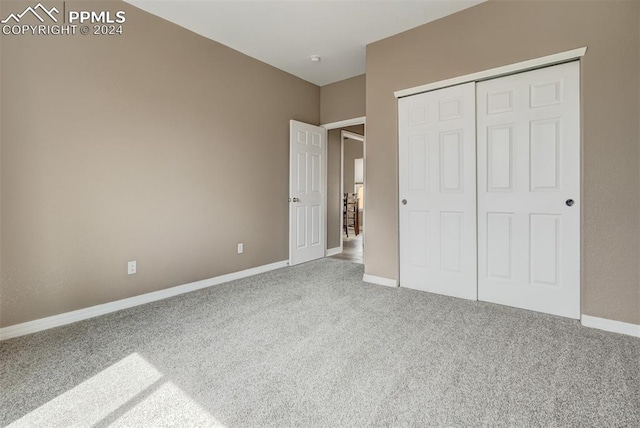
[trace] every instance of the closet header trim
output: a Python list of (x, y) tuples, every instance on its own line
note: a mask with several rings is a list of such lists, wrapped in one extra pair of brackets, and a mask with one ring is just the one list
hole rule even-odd
[(558, 64), (578, 59), (585, 55), (588, 47), (584, 47), (576, 49), (558, 53), (525, 61), (511, 64), (478, 72), (409, 88), (394, 92), (395, 98), (401, 98), (460, 84), (485, 80), (516, 73)]

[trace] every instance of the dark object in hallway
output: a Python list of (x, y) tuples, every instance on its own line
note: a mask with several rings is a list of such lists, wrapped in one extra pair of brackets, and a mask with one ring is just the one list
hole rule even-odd
[(343, 200), (343, 228), (345, 233), (348, 238), (349, 234), (349, 227), (352, 227), (356, 236), (360, 234), (359, 227), (359, 212), (358, 195), (355, 193), (344, 193)]

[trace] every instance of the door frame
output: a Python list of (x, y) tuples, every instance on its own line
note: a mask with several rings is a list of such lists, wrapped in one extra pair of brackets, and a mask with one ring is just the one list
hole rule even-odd
[[(320, 127), (325, 128), (327, 131), (357, 125), (365, 125), (365, 136), (363, 136), (363, 182), (366, 182), (366, 116), (353, 118), (319, 125)], [(340, 232), (340, 251), (329, 254), (328, 243), (328, 218), (327, 211), (328, 203), (325, 203), (325, 257), (341, 253), (343, 250), (343, 245), (342, 232), (343, 222), (342, 215), (340, 215), (340, 223), (341, 227)], [(343, 137), (341, 132), (341, 162), (340, 166), (341, 170), (340, 189), (341, 189), (340, 194), (342, 193), (343, 186)], [(328, 189), (328, 176), (324, 183), (326, 196)], [(366, 187), (365, 185), (363, 196), (366, 196)], [(327, 134), (327, 153), (328, 151), (328, 132)], [(328, 163), (328, 155), (325, 167), (326, 170)], [(363, 209), (363, 224), (365, 214)], [(358, 134), (350, 133), (357, 136)], [(342, 131), (346, 133), (350, 131)], [(325, 169), (325, 176), (327, 172)]]
[[(341, 140), (340, 185), (341, 193), (343, 193), (344, 187), (344, 148), (345, 140), (348, 139), (359, 141), (363, 143), (363, 186), (367, 178), (366, 177), (365, 172), (366, 168), (364, 165), (365, 147), (366, 143), (365, 140), (365, 136), (352, 132), (344, 130), (341, 130)], [(340, 252), (343, 252), (343, 239), (344, 217), (342, 214), (340, 217)], [(363, 193), (363, 204), (362, 223), (364, 226), (364, 220), (365, 212), (364, 205), (367, 201), (364, 197), (366, 190), (366, 186), (364, 186)], [(364, 242), (364, 235), (363, 237), (363, 244)]]

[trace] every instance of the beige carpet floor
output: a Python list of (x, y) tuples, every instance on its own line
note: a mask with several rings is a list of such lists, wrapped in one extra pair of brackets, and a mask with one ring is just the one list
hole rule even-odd
[(232, 427), (281, 426), (492, 426), (545, 427), (640, 426), (640, 339), (581, 327), (576, 321), (485, 303), (467, 301), (404, 289), (395, 289), (362, 283), (363, 265), (326, 259), (291, 268), (287, 268), (20, 338), (0, 342), (0, 426), (228, 426)]

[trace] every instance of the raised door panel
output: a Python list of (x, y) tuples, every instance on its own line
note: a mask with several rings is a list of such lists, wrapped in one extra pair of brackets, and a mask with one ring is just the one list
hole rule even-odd
[(488, 278), (507, 280), (512, 278), (513, 240), (513, 213), (505, 213), (487, 212), (486, 217), (486, 268), (483, 274)]
[(530, 181), (531, 191), (557, 191), (561, 189), (560, 182), (560, 150), (562, 143), (561, 122), (561, 118), (553, 118), (549, 119), (530, 121)]
[(410, 211), (408, 216), (409, 220), (408, 228), (412, 231), (409, 237), (407, 256), (409, 264), (415, 268), (428, 269), (430, 266), (429, 249), (430, 236), (429, 238), (430, 220), (430, 213), (427, 211)]
[(553, 285), (558, 285), (559, 275), (560, 241), (560, 223), (561, 219), (559, 215), (545, 214), (531, 214), (529, 223), (530, 227), (529, 241), (530, 245), (530, 255), (529, 259), (530, 263), (530, 284)]
[(420, 134), (409, 137), (408, 146), (408, 157), (407, 172), (409, 180), (408, 187), (408, 193), (413, 194), (417, 194), (424, 193), (429, 191), (429, 140), (427, 135)]
[(296, 192), (302, 194), (309, 193), (307, 188), (308, 184), (307, 169), (307, 165), (308, 153), (296, 153), (296, 164), (297, 169), (296, 176)]
[(297, 249), (303, 249), (308, 247), (307, 234), (307, 224), (308, 210), (306, 206), (299, 206), (295, 208), (297, 223)]
[(310, 246), (316, 246), (321, 245), (321, 233), (323, 229), (322, 222), (321, 205), (312, 205), (310, 211), (310, 227), (311, 231), (310, 236)]
[(440, 243), (440, 270), (452, 273), (461, 273), (464, 264), (462, 249), (465, 244), (463, 240), (464, 236), (464, 212), (443, 212), (440, 213), (440, 230), (441, 234)]
[(440, 134), (440, 192), (464, 192), (464, 186), (463, 177), (464, 175), (464, 166), (463, 159), (464, 155), (463, 138), (463, 130), (456, 130)]
[(496, 192), (513, 191), (513, 162), (513, 128), (509, 124), (487, 128), (487, 192)]

